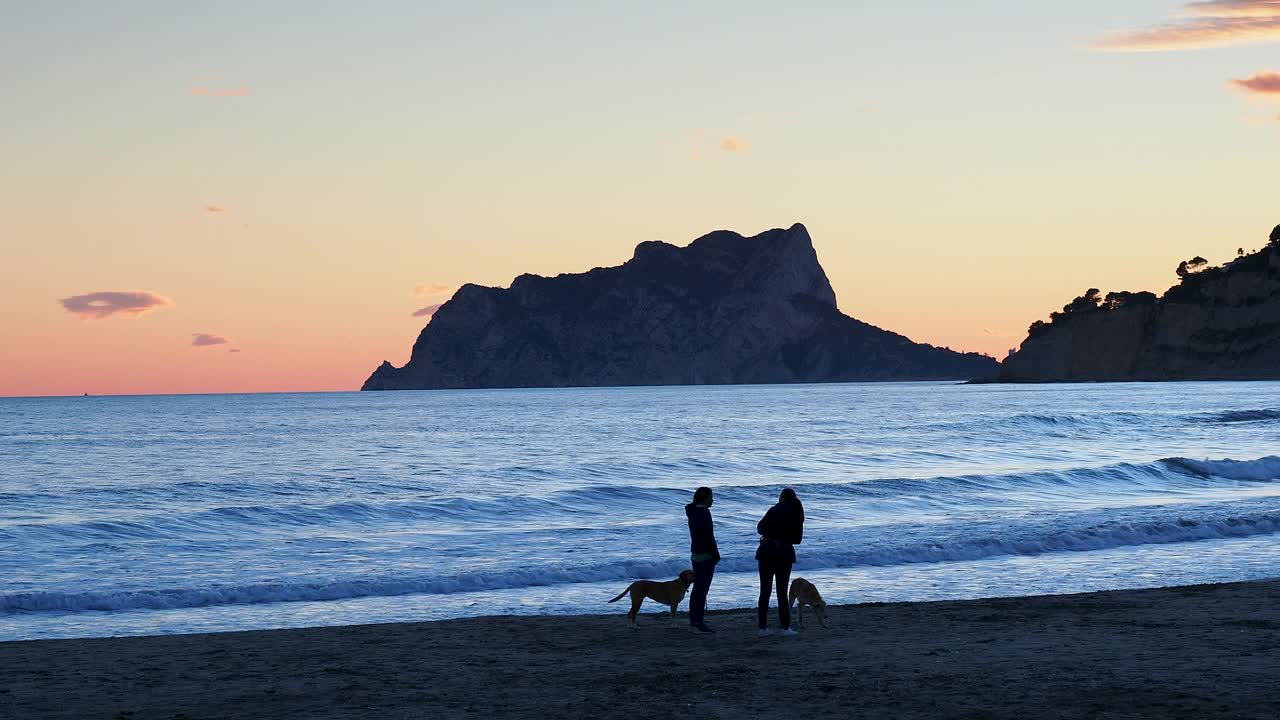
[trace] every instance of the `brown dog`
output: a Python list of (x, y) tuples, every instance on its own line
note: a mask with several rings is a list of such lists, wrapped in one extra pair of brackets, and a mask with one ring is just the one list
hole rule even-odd
[(828, 627), (827, 616), (827, 605), (815, 586), (804, 578), (795, 578), (792, 582), (789, 589), (789, 604), (793, 607), (798, 607), (798, 625), (803, 627), (803, 607), (809, 605), (818, 617), (822, 627)]
[(632, 626), (636, 627), (636, 617), (643, 602), (646, 597), (669, 606), (672, 618), (675, 618), (678, 606), (685, 596), (694, 579), (694, 573), (690, 570), (684, 570), (674, 581), (660, 582), (648, 580), (639, 580), (632, 583), (620, 594), (607, 602), (612, 603), (631, 593), (631, 608), (627, 616)]

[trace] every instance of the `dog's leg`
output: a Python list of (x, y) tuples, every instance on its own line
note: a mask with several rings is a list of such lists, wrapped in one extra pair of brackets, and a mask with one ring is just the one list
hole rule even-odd
[(637, 616), (645, 597), (637, 592), (632, 594), (631, 601), (632, 601), (631, 608), (628, 614), (628, 618), (633, 628), (637, 628)]

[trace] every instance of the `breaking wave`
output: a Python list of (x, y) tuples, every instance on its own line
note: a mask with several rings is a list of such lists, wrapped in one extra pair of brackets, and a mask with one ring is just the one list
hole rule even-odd
[[(1210, 508), (1190, 508), (1172, 514), (1158, 506), (1151, 515), (1105, 520), (1068, 527), (1060, 526), (1061, 518), (1001, 524), (987, 523), (958, 524), (942, 537), (895, 540), (896, 534), (880, 529), (844, 537), (840, 544), (805, 548), (796, 569), (824, 569), (970, 561), (1006, 556), (1034, 556), (1052, 553), (1096, 551), (1115, 548), (1252, 537), (1280, 533), (1280, 510), (1223, 514)], [(578, 583), (625, 582), (639, 577), (672, 578), (689, 565), (684, 556), (651, 561), (607, 561), (583, 564), (564, 562), (464, 573), (366, 577), (292, 582), (270, 581), (207, 587), (59, 592), (25, 592), (0, 595), (0, 614), (171, 609), (303, 601), (325, 601), (418, 594), (438, 595)], [(755, 572), (755, 564), (748, 552), (739, 552), (721, 562), (721, 571)]]
[[(428, 523), (458, 524), (470, 527), (566, 526), (596, 517), (606, 520), (619, 507), (665, 515), (687, 502), (688, 489), (618, 485), (598, 485), (547, 493), (488, 497), (446, 497), (378, 502), (368, 499), (328, 504), (251, 505), (214, 507), (186, 514), (138, 515), (105, 520), (53, 523), (18, 523), (0, 527), (0, 538), (15, 541), (73, 540), (80, 542), (109, 542), (115, 540), (153, 540), (207, 536), (237, 536), (249, 529), (258, 533), (293, 532), (300, 528), (377, 527)], [(800, 483), (791, 485), (805, 498), (820, 501), (873, 500), (906, 509), (913, 505), (961, 508), (978, 504), (988, 505), (1002, 498), (1048, 496), (1061, 497), (1064, 492), (1086, 492), (1092, 497), (1203, 490), (1243, 483), (1264, 483), (1280, 480), (1280, 455), (1250, 460), (1167, 458), (1144, 464), (1123, 463), (1093, 468), (991, 475), (973, 475), (915, 479), (885, 479), (843, 483)], [(780, 485), (716, 486), (717, 495), (723, 503), (753, 505), (770, 502)]]
[(1244, 423), (1274, 421), (1280, 420), (1280, 409), (1247, 409), (1243, 410), (1233, 410), (1218, 412), (1197, 416), (1202, 422), (1217, 423)]

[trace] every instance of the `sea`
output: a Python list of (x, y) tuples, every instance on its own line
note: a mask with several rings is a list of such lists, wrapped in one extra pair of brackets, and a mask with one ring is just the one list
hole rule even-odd
[[(710, 595), (710, 609), (755, 606), (755, 524), (785, 486), (796, 489), (808, 517), (794, 575), (813, 580), (830, 603), (951, 599), (1181, 585), (1280, 577), (1280, 382), (1012, 385), (933, 383), (662, 387), (0, 399), (0, 640), (164, 634), (429, 620), (503, 614), (616, 614), (622, 624), (626, 603), (607, 604), (635, 578), (671, 579), (690, 565), (685, 505), (698, 485), (715, 489), (713, 516), (722, 554)], [(655, 604), (641, 623), (665, 624)]]

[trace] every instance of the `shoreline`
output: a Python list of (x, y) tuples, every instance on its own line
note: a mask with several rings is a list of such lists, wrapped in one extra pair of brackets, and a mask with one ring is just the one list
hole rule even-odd
[(497, 616), (423, 622), (111, 638), (7, 641), (0, 644), (0, 716), (17, 718), (426, 717), (443, 713), (463, 717), (759, 717), (785, 712), (812, 718), (861, 717), (1280, 717), (1280, 579), (1239, 583), (993, 599), (831, 606), (831, 628), (821, 628), (808, 613), (799, 638), (756, 638), (754, 610), (712, 610), (707, 618), (718, 633), (701, 637), (688, 633), (684, 603), (674, 624), (647, 602), (635, 631), (626, 626), (625, 608), (611, 615)]

